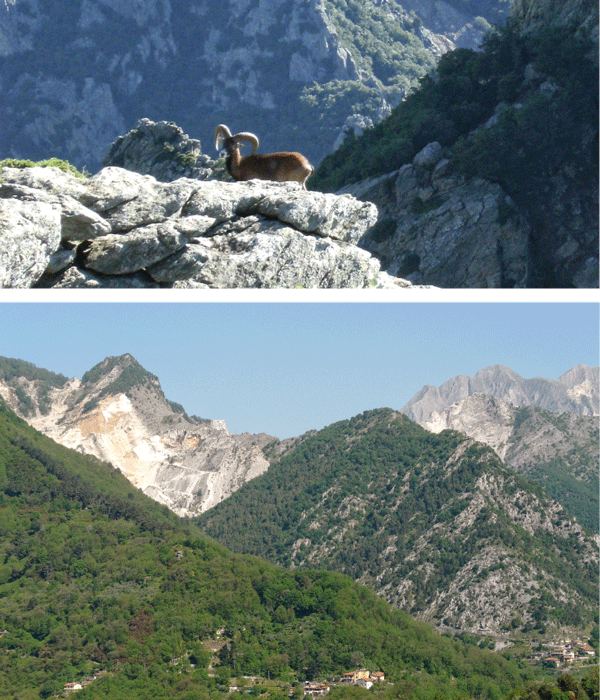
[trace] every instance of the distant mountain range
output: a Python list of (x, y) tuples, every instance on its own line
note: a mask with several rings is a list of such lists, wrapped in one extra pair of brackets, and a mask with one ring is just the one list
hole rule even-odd
[(598, 417), (565, 412), (557, 414), (534, 406), (517, 407), (500, 399), (483, 394), (472, 394), (468, 398), (453, 404), (440, 413), (434, 412), (430, 418), (420, 423), (428, 430), (438, 433), (446, 429), (456, 430), (493, 448), (505, 464), (521, 474), (542, 484), (549, 494), (558, 501), (583, 524), (597, 531), (599, 506), (598, 493), (599, 424)]
[[(0, 358), (0, 396), (33, 426), (65, 445), (115, 464), (138, 488), (181, 515), (197, 515), (220, 502), (247, 481), (266, 471), (270, 463), (312, 433), (280, 442), (270, 435), (231, 435), (223, 421), (188, 416), (183, 407), (165, 398), (159, 380), (129, 355), (107, 358), (78, 379), (68, 379), (20, 360)], [(497, 365), (480, 370), (473, 378), (461, 375), (437, 387), (425, 386), (400, 411), (435, 433), (448, 427), (491, 446), (514, 471), (542, 482), (552, 496), (589, 527), (598, 528), (598, 463), (598, 369), (579, 365), (555, 380), (541, 378), (525, 379), (508, 368)], [(275, 445), (268, 460), (263, 451), (266, 445)]]
[(525, 379), (509, 368), (501, 365), (493, 365), (478, 371), (472, 378), (465, 375), (459, 375), (450, 379), (439, 387), (427, 385), (410, 400), (400, 411), (419, 424), (430, 419), (434, 411), (439, 413), (451, 405), (477, 393), (495, 397), (516, 406), (525, 406), (534, 405), (556, 413), (567, 412), (598, 416), (600, 410), (599, 367), (595, 368), (579, 365), (568, 371), (556, 380), (552, 380), (540, 377)]
[[(223, 422), (188, 416), (183, 407), (166, 400), (158, 380), (130, 355), (106, 358), (78, 379), (69, 379), (20, 360), (0, 358), (0, 397), (35, 428), (63, 444), (111, 463), (144, 493), (183, 516), (200, 516), (201, 527), (235, 551), (253, 553), (291, 567), (319, 566), (343, 571), (409, 612), (442, 627), (490, 633), (562, 627), (582, 628), (590, 618), (596, 592), (597, 541), (581, 526), (594, 524), (593, 494), (597, 485), (598, 419), (590, 415), (597, 404), (597, 370), (579, 366), (556, 381), (542, 379), (526, 380), (504, 367), (482, 369), (473, 380), (460, 376), (438, 388), (426, 387), (401, 411), (429, 411), (428, 432), (400, 412), (382, 408), (284, 442), (267, 435), (230, 435)], [(514, 406), (493, 393), (522, 402), (537, 401), (562, 409), (567, 404), (580, 412), (555, 414), (536, 406)], [(516, 470), (544, 484), (555, 499), (515, 474)]]

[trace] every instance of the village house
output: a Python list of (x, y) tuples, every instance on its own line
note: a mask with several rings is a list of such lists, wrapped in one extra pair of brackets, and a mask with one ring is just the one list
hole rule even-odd
[(585, 655), (591, 656), (595, 656), (595, 652), (594, 648), (587, 644), (581, 643), (578, 646), (578, 648), (579, 652)]
[(79, 690), (80, 690), (84, 687), (79, 683), (75, 682), (69, 682), (65, 684), (64, 689), (63, 689), (66, 694)]
[(316, 697), (321, 697), (327, 694), (330, 690), (330, 686), (325, 684), (312, 681), (314, 682), (307, 682), (303, 683), (303, 690), (305, 696)]
[(560, 659), (556, 657), (548, 657), (544, 659), (544, 665), (554, 668), (559, 668), (560, 664)]
[(384, 682), (385, 676), (383, 672), (379, 671), (371, 673), (367, 668), (344, 673), (340, 682), (351, 684), (360, 685), (368, 688), (372, 687), (373, 683), (380, 682)]
[(352, 683), (357, 684), (358, 680), (362, 679), (366, 680), (370, 678), (370, 672), (366, 669), (357, 670), (345, 673), (342, 678), (342, 682), (348, 683)]

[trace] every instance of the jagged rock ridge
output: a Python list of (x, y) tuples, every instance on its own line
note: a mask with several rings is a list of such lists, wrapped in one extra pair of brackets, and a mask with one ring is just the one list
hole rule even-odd
[(266, 470), (269, 465), (262, 452), (262, 447), (276, 439), (267, 435), (230, 435), (223, 420), (204, 420), (187, 416), (182, 407), (167, 401), (161, 389), (158, 378), (144, 370), (131, 355), (107, 358), (78, 379), (53, 381), (46, 378), (19, 376), (18, 370), (0, 381), (0, 397), (33, 427), (61, 444), (109, 462), (122, 471), (132, 483), (149, 496), (183, 516), (194, 515), (213, 506), (243, 484)]
[(465, 399), (472, 394), (479, 393), (495, 397), (517, 406), (534, 405), (553, 412), (572, 412), (587, 415), (598, 415), (600, 402), (599, 377), (599, 369), (578, 365), (555, 380), (537, 377), (529, 379), (525, 379), (509, 368), (501, 365), (493, 365), (478, 371), (473, 377), (462, 375), (454, 377), (438, 387), (426, 386), (413, 397), (400, 411), (415, 421), (421, 423), (429, 419), (435, 410), (438, 414), (452, 404)]

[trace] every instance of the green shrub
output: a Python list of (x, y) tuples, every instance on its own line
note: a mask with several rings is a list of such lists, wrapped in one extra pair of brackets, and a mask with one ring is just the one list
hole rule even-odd
[(79, 171), (67, 161), (56, 158), (51, 158), (46, 160), (35, 162), (30, 160), (8, 159), (0, 161), (0, 174), (5, 167), (15, 168), (44, 167), (55, 167), (61, 170), (72, 174), (80, 178), (86, 178), (86, 174)]

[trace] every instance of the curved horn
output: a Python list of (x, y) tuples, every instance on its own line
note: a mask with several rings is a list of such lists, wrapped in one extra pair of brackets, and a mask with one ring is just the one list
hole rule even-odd
[(257, 148), (258, 150), (259, 142), (257, 136), (249, 132), (240, 132), (234, 136), (236, 143), (241, 141), (245, 141), (249, 143), (252, 147), (252, 154), (256, 153)]
[(215, 137), (215, 148), (217, 151), (220, 150), (219, 143), (221, 139), (229, 138), (232, 136), (230, 131), (227, 126), (223, 124), (219, 124), (216, 128)]

